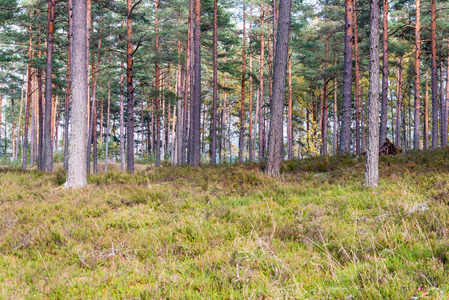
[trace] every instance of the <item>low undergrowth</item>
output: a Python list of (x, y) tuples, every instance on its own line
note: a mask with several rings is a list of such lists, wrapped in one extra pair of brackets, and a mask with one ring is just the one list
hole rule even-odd
[(448, 299), (449, 279), (447, 275), (449, 260), (449, 148), (436, 151), (409, 152), (395, 157), (382, 157), (380, 163), (381, 185), (376, 189), (363, 187), (364, 157), (352, 155), (314, 158), (283, 163), (282, 176), (276, 179), (263, 175), (261, 164), (206, 166), (199, 168), (168, 166), (158, 169), (150, 166), (132, 174), (114, 171), (90, 176), (88, 187), (78, 190), (62, 190), (65, 172), (60, 169), (51, 174), (34, 170), (23, 171), (9, 167), (0, 170), (0, 298), (21, 299), (151, 299), (168, 298), (173, 299), (224, 298), (247, 299), (282, 298), (317, 299)]

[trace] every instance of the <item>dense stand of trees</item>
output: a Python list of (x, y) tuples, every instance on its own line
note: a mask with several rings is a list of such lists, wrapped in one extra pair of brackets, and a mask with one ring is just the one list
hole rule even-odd
[[(281, 160), (331, 153), (367, 153), (367, 161), (377, 168), (375, 150), (388, 138), (404, 148), (434, 148), (447, 145), (448, 125), (447, 101), (449, 72), (447, 3), (411, 1), (323, 0), (313, 6), (299, 1), (252, 0), (236, 3), (220, 0), (119, 0), (109, 1), (87, 0), (35, 0), (23, 2), (0, 0), (0, 13), (0, 148), (2, 155), (15, 161), (21, 158), (22, 169), (35, 164), (40, 169), (52, 172), (54, 162), (61, 160), (69, 173), (68, 186), (82, 185), (83, 181), (72, 179), (71, 166), (83, 162), (87, 172), (98, 173), (98, 160), (105, 160), (105, 171), (110, 160), (120, 161), (122, 170), (134, 171), (135, 161), (153, 161), (158, 167), (164, 161), (176, 164), (190, 164), (255, 161), (267, 161), (266, 173), (278, 176)], [(377, 185), (376, 175), (367, 165), (367, 185)], [(85, 20), (78, 15), (85, 12)]]

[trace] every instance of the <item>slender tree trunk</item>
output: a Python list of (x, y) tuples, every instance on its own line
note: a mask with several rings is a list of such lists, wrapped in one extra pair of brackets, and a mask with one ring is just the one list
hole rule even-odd
[(279, 146), (282, 142), (283, 134), (283, 110), (285, 94), (285, 84), (288, 56), (289, 32), (290, 22), (291, 0), (280, 0), (279, 13), (279, 18), (277, 34), (276, 50), (275, 55), (274, 74), (273, 97), (271, 102), (270, 119), (270, 126), (269, 141), (267, 159), (267, 163), (265, 169), (265, 173), (272, 176), (280, 176), (280, 170), (283, 154)]
[[(249, 132), (248, 130), (249, 136), (248, 141), (249, 161), (253, 163), (253, 118), (252, 114), (253, 106), (253, 79), (251, 75), (250, 74), (249, 81), (249, 106), (248, 110), (249, 118)], [(253, 65), (252, 61), (251, 48), (251, 43), (249, 43), (249, 72), (252, 73)], [(249, 32), (249, 36), (251, 36), (251, 27), (252, 25), (250, 20)], [(252, 18), (252, 6), (250, 6), (250, 18)]]
[(127, 0), (127, 170), (130, 172), (134, 172), (134, 98), (133, 75), (133, 48), (132, 33), (133, 35), (132, 26), (132, 0)]
[(381, 115), (380, 138), (380, 142), (381, 146), (386, 140), (387, 132), (387, 111), (388, 89), (388, 9), (389, 11), (388, 4), (388, 0), (383, 0), (383, 47), (382, 82), (382, 100)]
[(244, 159), (243, 155), (244, 145), (244, 120), (245, 98), (245, 87), (246, 65), (246, 14), (245, 1), (243, 1), (243, 35), (242, 58), (242, 65), (241, 86), (240, 109), (240, 118), (239, 141), (239, 150), (238, 155), (240, 163), (243, 163)]
[[(226, 151), (227, 131), (227, 92), (226, 89), (224, 93), (223, 104), (223, 108), (222, 131), (222, 142), (224, 151), (223, 160), (225, 163), (226, 161)], [(225, 74), (224, 79), (224, 86), (227, 87), (227, 78)]]
[(212, 119), (212, 124), (211, 145), (212, 143), (211, 152), (211, 163), (214, 164), (216, 163), (216, 157), (217, 137), (216, 135), (217, 131), (216, 127), (217, 117), (217, 112), (218, 90), (218, 71), (217, 73), (218, 65), (218, 52), (217, 48), (218, 36), (218, 17), (217, 0), (214, 0), (213, 21), (213, 96)]
[(370, 65), (369, 88), (369, 102), (368, 125), (368, 139), (365, 174), (365, 185), (375, 187), (378, 185), (379, 176), (378, 171), (379, 149), (379, 80), (379, 4), (379, 0), (370, 0)]
[(108, 165), (109, 147), (109, 141), (110, 127), (109, 123), (110, 115), (110, 110), (111, 92), (111, 88), (110, 79), (108, 82), (108, 91), (107, 108), (107, 112), (106, 131), (105, 152), (105, 159), (104, 172), (108, 172)]
[(448, 122), (447, 109), (445, 93), (444, 84), (445, 80), (444, 79), (444, 64), (443, 60), (440, 60), (440, 118), (441, 122), (440, 126), (441, 146), (442, 147), (446, 147), (448, 142)]
[(70, 84), (71, 56), (71, 47), (72, 25), (72, 0), (68, 0), (68, 9), (69, 7), (68, 16), (68, 41), (67, 62), (66, 85), (65, 109), (64, 112), (65, 116), (64, 137), (64, 170), (68, 171), (68, 160), (69, 128), (70, 102), (71, 94)]
[(402, 120), (401, 112), (402, 108), (402, 92), (403, 76), (402, 71), (403, 73), (403, 56), (400, 56), (398, 59), (397, 75), (398, 79), (397, 88), (397, 97), (396, 118), (396, 127), (395, 140), (395, 144), (399, 146), (400, 144), (400, 139), (402, 124), (401, 122)]
[[(43, 123), (44, 125), (43, 116), (43, 102), (42, 79), (42, 69), (38, 67), (37, 74), (38, 96), (38, 117), (39, 129), (38, 152), (38, 162), (37, 160), (38, 169), (42, 170), (44, 169), (43, 162)], [(39, 35), (38, 38), (38, 57), (40, 60), (42, 56), (41, 45), (41, 40)], [(38, 30), (39, 28), (39, 32), (41, 31), (41, 27), (39, 24)]]
[(43, 142), (43, 169), (48, 172), (53, 172), (53, 151), (51, 133), (52, 128), (51, 124), (52, 108), (52, 87), (53, 65), (53, 55), (54, 33), (55, 9), (55, 0), (48, 0), (48, 18), (47, 53), (46, 76), (45, 99), (45, 118)]
[[(28, 142), (28, 130), (30, 110), (30, 106), (32, 98), (31, 99), (32, 93), (32, 80), (33, 76), (31, 66), (31, 61), (33, 57), (32, 52), (32, 26), (30, 23), (29, 28), (29, 49), (28, 58), (29, 60), (27, 64), (27, 95), (25, 114), (25, 121), (23, 141), (22, 158), (22, 169), (26, 169), (27, 162)], [(32, 13), (30, 9), (30, 18), (32, 18)], [(32, 162), (32, 156), (31, 159)]]
[[(161, 85), (160, 70), (158, 60), (156, 60), (155, 67), (155, 81), (157, 94), (156, 99), (156, 158), (156, 166), (160, 168), (161, 158), (161, 150), (160, 146), (161, 140), (161, 113), (160, 109), (161, 101), (161, 90), (160, 83)], [(155, 44), (157, 59), (159, 59), (160, 44), (159, 37), (159, 31), (158, 10), (159, 0), (155, 0)]]
[(323, 109), (322, 108), (321, 123), (321, 130), (322, 146), (321, 151), (322, 155), (328, 155), (327, 135), (328, 137), (328, 97), (329, 87), (328, 89), (329, 79), (326, 74), (327, 70), (329, 57), (329, 41), (330, 35), (328, 31), (328, 4), (326, 0), (325, 5), (325, 22), (326, 26), (325, 43), (325, 53), (324, 66), (325, 74), (323, 80), (324, 80), (323, 87), (323, 95), (322, 99), (323, 99), (322, 105)]
[[(337, 80), (337, 76), (335, 76), (334, 79), (334, 93), (333, 114), (333, 122), (334, 120), (333, 127), (333, 153), (334, 155), (338, 154), (338, 123), (339, 125), (338, 116), (337, 95), (338, 87)], [(335, 68), (337, 65), (337, 58), (335, 55), (335, 64), (334, 62)]]
[(419, 150), (420, 144), (420, 134), (419, 130), (420, 124), (420, 97), (421, 99), (420, 92), (421, 87), (420, 78), (420, 67), (421, 45), (421, 41), (420, 34), (421, 24), (420, 20), (421, 16), (420, 11), (420, 0), (416, 0), (416, 14), (415, 37), (415, 92), (414, 115), (414, 148)]
[(264, 151), (264, 120), (263, 115), (264, 99), (263, 95), (264, 89), (264, 56), (265, 52), (264, 35), (264, 18), (265, 12), (263, 3), (260, 6), (261, 15), (260, 16), (260, 26), (261, 30), (260, 37), (260, 47), (259, 70), (259, 105), (258, 109), (259, 121), (259, 154), (258, 152), (259, 161), (263, 161)]
[(288, 156), (288, 160), (292, 160), (293, 158), (293, 149), (292, 151), (293, 146), (292, 125), (292, 54), (291, 51), (289, 56), (288, 63), (288, 103), (287, 124), (287, 130)]
[(361, 79), (360, 71), (360, 67), (359, 60), (360, 62), (359, 54), (358, 31), (357, 19), (358, 15), (356, 8), (356, 0), (354, 0), (354, 45), (355, 67), (355, 76), (356, 96), (355, 94), (356, 102), (356, 110), (355, 141), (355, 150), (357, 154), (361, 154), (361, 113), (362, 109), (361, 98), (361, 92), (360, 77)]
[[(124, 98), (123, 94), (124, 90), (124, 76), (122, 72), (120, 75), (120, 152), (121, 170), (124, 171), (126, 170), (125, 161), (125, 135), (124, 116)], [(121, 65), (121, 71), (122, 69), (123, 71), (124, 67), (123, 61)]]
[(429, 98), (429, 93), (428, 70), (426, 70), (426, 75), (425, 90), (425, 94), (424, 113), (424, 148), (427, 149), (429, 148), (429, 143), (428, 116), (429, 106), (428, 102)]
[(87, 38), (86, 2), (82, 0), (73, 0), (73, 25), (77, 30), (73, 30), (72, 65), (71, 71), (72, 85), (72, 122), (69, 151), (67, 181), (64, 188), (75, 188), (87, 185), (87, 171), (85, 162), (87, 158), (86, 148), (87, 112), (88, 86), (87, 53)]
[(437, 67), (436, 44), (436, 0), (431, 0), (431, 58), (432, 80), (432, 148), (438, 148), (438, 86)]
[(351, 114), (352, 92), (352, 65), (353, 31), (353, 0), (345, 0), (345, 34), (344, 57), (344, 66), (343, 87), (342, 118), (340, 142), (340, 153), (348, 153), (350, 150), (351, 138)]
[(195, 82), (195, 73), (194, 66), (196, 61), (195, 52), (195, 18), (195, 5), (197, 0), (190, 0), (189, 13), (189, 25), (190, 33), (189, 37), (190, 45), (190, 57), (189, 72), (190, 78), (189, 82), (190, 98), (190, 104), (188, 116), (188, 134), (186, 137), (188, 146), (187, 157), (188, 165), (192, 165), (193, 156), (193, 150), (192, 148), (193, 144), (192, 121), (194, 104), (195, 92), (194, 84)]
[[(88, 148), (88, 156), (87, 161), (90, 162), (90, 156), (89, 156), (91, 144), (93, 145), (93, 172), (94, 174), (98, 173), (98, 163), (97, 140), (97, 95), (98, 79), (99, 69), (101, 58), (101, 37), (98, 41), (97, 63), (92, 75), (92, 85), (91, 108), (91, 114), (89, 130)], [(100, 37), (102, 33), (102, 27), (99, 32)], [(88, 173), (90, 172), (89, 168), (90, 164), (88, 162)]]
[[(177, 81), (177, 111), (176, 146), (176, 162), (177, 166), (182, 164), (183, 146), (183, 142), (182, 144), (184, 132), (183, 121), (182, 99), (183, 73), (184, 75), (183, 69), (181, 63), (181, 42), (178, 38), (177, 47), (178, 45), (178, 50)], [(184, 90), (184, 93), (187, 94), (187, 90)], [(179, 24), (180, 19), (179, 17), (178, 22)]]

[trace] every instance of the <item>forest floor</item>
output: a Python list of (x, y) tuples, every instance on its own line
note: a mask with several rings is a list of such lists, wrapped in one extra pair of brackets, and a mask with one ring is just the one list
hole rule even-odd
[(206, 166), (199, 168), (166, 166), (158, 169), (146, 166), (133, 174), (115, 171), (90, 176), (88, 187), (77, 190), (64, 190), (65, 173), (61, 168), (50, 174), (35, 170), (25, 171), (5, 167), (0, 169), (0, 299), (7, 299), (236, 299), (292, 298), (307, 299), (449, 299), (449, 148), (433, 151), (408, 152), (399, 156), (380, 157), (380, 186), (376, 189), (364, 187), (364, 157), (353, 155), (315, 158), (284, 162), (282, 178), (274, 179), (263, 175), (258, 164)]

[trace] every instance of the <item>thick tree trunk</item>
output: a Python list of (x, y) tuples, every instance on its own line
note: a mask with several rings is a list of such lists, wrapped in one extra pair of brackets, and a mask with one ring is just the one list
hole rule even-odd
[(340, 142), (340, 153), (347, 153), (350, 151), (351, 137), (351, 115), (352, 93), (352, 65), (353, 33), (353, 0), (345, 0), (345, 26), (344, 65), (343, 88), (342, 113), (342, 118)]
[(368, 186), (374, 187), (378, 186), (379, 174), (378, 170), (379, 152), (379, 76), (379, 0), (370, 0), (370, 65), (369, 88), (369, 102), (368, 125), (368, 138), (365, 173), (365, 185)]
[(400, 139), (402, 124), (401, 122), (402, 120), (401, 112), (402, 108), (402, 98), (403, 70), (403, 56), (400, 56), (398, 59), (397, 76), (398, 80), (397, 87), (397, 96), (396, 117), (396, 127), (395, 140), (395, 144), (399, 146), (400, 144)]
[(190, 156), (190, 165), (199, 166), (201, 159), (201, 89), (201, 69), (200, 30), (201, 22), (200, 18), (201, 10), (201, 0), (195, 0), (195, 15), (194, 38), (194, 73), (195, 77), (194, 88), (194, 93), (191, 105), (192, 107), (191, 111), (190, 128), (191, 135), (189, 137), (189, 141), (192, 143), (190, 148), (192, 152)]
[(86, 148), (87, 112), (88, 86), (87, 55), (87, 38), (86, 2), (82, 0), (73, 0), (73, 25), (77, 30), (73, 30), (72, 65), (71, 71), (72, 85), (72, 123), (70, 139), (68, 165), (67, 181), (64, 186), (67, 188), (77, 188), (87, 185), (87, 171), (85, 162), (87, 158)]
[(388, 9), (388, 0), (383, 0), (383, 53), (382, 76), (382, 98), (381, 115), (380, 138), (380, 142), (381, 146), (386, 140), (387, 132), (387, 111), (388, 89)]
[(436, 44), (436, 0), (431, 0), (431, 59), (432, 81), (432, 148), (438, 148), (438, 86), (437, 67)]
[(279, 18), (277, 34), (276, 50), (275, 55), (274, 74), (273, 97), (271, 102), (270, 119), (270, 126), (269, 141), (267, 157), (267, 163), (265, 167), (265, 173), (272, 176), (280, 176), (280, 171), (281, 163), (283, 155), (281, 147), (283, 135), (283, 112), (285, 93), (285, 84), (288, 56), (289, 33), (291, 6), (291, 0), (280, 0), (279, 11)]
[(421, 47), (420, 28), (421, 30), (420, 13), (420, 0), (416, 0), (416, 14), (415, 37), (415, 92), (414, 115), (414, 148), (419, 150), (420, 144), (420, 134), (419, 130), (420, 124), (420, 97), (421, 99), (420, 92), (421, 87), (420, 78), (420, 65)]
[(55, 0), (48, 0), (48, 19), (47, 52), (46, 75), (45, 98), (45, 120), (43, 138), (43, 169), (48, 172), (53, 172), (53, 152), (51, 132), (52, 128), (51, 124), (52, 116), (52, 88), (53, 66), (53, 55), (54, 33), (55, 9)]
[(265, 13), (263, 3), (260, 6), (261, 15), (260, 16), (260, 26), (261, 30), (260, 37), (260, 47), (259, 70), (259, 106), (257, 110), (259, 117), (259, 151), (258, 153), (259, 161), (263, 161), (264, 151), (264, 120), (263, 113), (264, 99), (263, 95), (264, 89), (264, 56), (265, 52), (264, 35), (264, 17)]
[(246, 66), (246, 14), (245, 1), (243, 1), (243, 35), (242, 58), (242, 65), (241, 86), (240, 109), (240, 117), (239, 140), (239, 147), (238, 158), (240, 163), (243, 163), (244, 159), (243, 155), (244, 145), (244, 120), (245, 98), (245, 88)]

